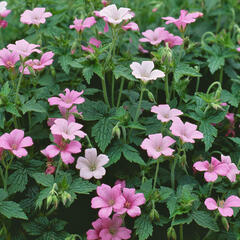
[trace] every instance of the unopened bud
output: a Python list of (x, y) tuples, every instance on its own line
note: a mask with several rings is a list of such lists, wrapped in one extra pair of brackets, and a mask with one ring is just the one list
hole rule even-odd
[(56, 209), (58, 206), (59, 201), (56, 195), (53, 195), (52, 197), (53, 203)]
[(55, 69), (51, 64), (50, 68), (51, 72), (51, 75), (55, 78), (56, 77), (56, 73)]
[(115, 136), (115, 134), (118, 138), (119, 139), (120, 139), (121, 133), (120, 129), (117, 124), (113, 129), (112, 131), (112, 135)]
[(51, 195), (50, 194), (47, 198), (47, 210), (51, 204), (53, 200), (53, 196)]
[(61, 196), (63, 204), (64, 206), (66, 204), (67, 200), (71, 201), (71, 196), (68, 192), (64, 191)]
[(148, 95), (148, 97), (150, 101), (155, 103), (155, 99), (152, 93), (148, 90), (147, 89)]
[(229, 231), (229, 225), (228, 220), (224, 217), (222, 217), (221, 220), (224, 227), (226, 231)]
[(167, 236), (168, 240), (176, 240), (177, 238), (176, 233), (173, 227), (169, 227), (167, 231)]
[(155, 220), (159, 221), (160, 220), (159, 215), (159, 214), (155, 208), (154, 207), (151, 211), (149, 216), (152, 221)]

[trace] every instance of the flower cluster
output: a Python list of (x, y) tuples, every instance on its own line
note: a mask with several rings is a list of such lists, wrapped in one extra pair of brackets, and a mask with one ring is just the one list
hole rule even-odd
[(0, 28), (6, 28), (8, 26), (8, 22), (5, 20), (2, 19), (6, 18), (11, 12), (12, 11), (6, 8), (7, 6), (7, 2), (5, 1), (1, 1), (0, 4)]
[[(125, 239), (129, 239), (131, 236), (131, 230), (127, 229), (128, 228), (122, 226), (123, 222), (123, 218), (125, 217), (125, 213), (131, 217), (135, 217), (141, 215), (141, 209), (138, 207), (145, 203), (145, 198), (143, 193), (136, 193), (136, 190), (133, 188), (126, 188), (124, 183), (123, 185), (117, 183), (112, 189), (109, 185), (103, 184), (97, 187), (97, 192), (98, 196), (93, 198), (91, 202), (92, 208), (100, 208), (98, 213), (99, 217), (96, 221), (92, 223), (94, 229), (88, 230), (87, 235), (88, 240), (96, 240), (100, 239), (102, 240)], [(114, 212), (112, 218), (109, 217)]]

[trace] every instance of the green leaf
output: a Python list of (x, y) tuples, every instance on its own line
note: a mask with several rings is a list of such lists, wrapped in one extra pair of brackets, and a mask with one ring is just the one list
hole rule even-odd
[(5, 97), (7, 97), (9, 94), (11, 90), (9, 86), (9, 82), (8, 81), (6, 82), (5, 83), (1, 88), (0, 96), (1, 95)]
[(31, 99), (31, 100), (27, 102), (22, 105), (21, 109), (24, 115), (27, 111), (28, 112), (34, 111), (32, 112), (46, 113), (46, 111), (44, 107), (40, 104), (35, 101), (35, 99)]
[(136, 233), (138, 236), (138, 240), (145, 240), (150, 236), (152, 235), (153, 230), (153, 226), (148, 216), (148, 215), (143, 214), (135, 220), (134, 227), (136, 229)]
[(88, 181), (86, 181), (80, 178), (74, 180), (70, 187), (70, 190), (74, 192), (74, 193), (83, 194), (88, 194), (94, 190), (95, 190), (97, 186), (96, 185), (91, 183)]
[(23, 211), (21, 207), (20, 207), (18, 203), (11, 201), (4, 201), (0, 202), (0, 213), (6, 217), (9, 218), (17, 218), (26, 220), (28, 219), (26, 215)]
[(4, 108), (1, 108), (0, 111), (0, 128), (3, 129), (4, 129), (5, 117), (5, 113)]
[(240, 145), (240, 138), (236, 137), (229, 137), (229, 139), (230, 139), (237, 144)]
[(119, 79), (121, 77), (125, 78), (131, 81), (137, 81), (133, 76), (131, 73), (131, 69), (121, 65), (118, 65), (113, 71), (113, 73), (116, 79)]
[(233, 106), (236, 107), (238, 107), (238, 100), (233, 94), (226, 90), (222, 90), (221, 95), (221, 99), (223, 102), (227, 102)]
[(53, 175), (42, 173), (34, 173), (33, 175), (32, 173), (32, 177), (36, 180), (35, 181), (38, 183), (46, 187), (51, 187), (54, 183), (54, 179)]
[(5, 200), (8, 196), (8, 194), (4, 189), (0, 188), (0, 201), (1, 201)]
[(69, 74), (70, 69), (69, 64), (70, 63), (72, 62), (72, 58), (68, 55), (63, 55), (58, 58), (58, 62), (59, 62), (63, 70), (66, 74)]
[(172, 195), (174, 195), (174, 190), (171, 188), (166, 187), (162, 186), (161, 186), (159, 190), (160, 197), (161, 201), (163, 201), (167, 199)]
[(184, 76), (201, 77), (202, 75), (194, 68), (189, 66), (189, 65), (183, 63), (179, 63), (181, 64), (178, 64), (174, 72), (174, 80), (177, 82)]
[(16, 107), (13, 103), (9, 103), (5, 108), (7, 112), (8, 112), (12, 114), (18, 116), (16, 117), (21, 117), (21, 116), (18, 111)]
[(122, 154), (123, 146), (124, 146), (120, 141), (116, 141), (108, 148), (107, 152), (107, 156), (108, 156), (110, 160), (105, 166), (107, 167), (115, 163), (120, 160)]
[(203, 134), (204, 136), (203, 141), (205, 144), (205, 151), (208, 151), (211, 147), (217, 135), (217, 129), (209, 123), (207, 122), (201, 122), (199, 129)]
[(170, 217), (170, 218), (173, 217), (174, 213), (177, 208), (178, 204), (177, 206), (177, 198), (175, 197), (171, 197), (167, 202), (167, 207), (169, 211)]
[(109, 144), (111, 142), (112, 134), (112, 130), (114, 126), (114, 121), (109, 118), (103, 118), (96, 123), (92, 129), (92, 135), (94, 138), (100, 149), (104, 152), (106, 148)]
[(172, 226), (183, 224), (190, 224), (192, 221), (193, 220), (192, 216), (187, 216), (189, 217), (176, 219), (172, 222)]
[(125, 144), (122, 152), (124, 157), (129, 161), (132, 162), (134, 162), (140, 165), (145, 166), (146, 166), (145, 162), (144, 161), (140, 156), (138, 150), (137, 150), (131, 146), (126, 144)]
[(27, 182), (28, 182), (28, 178), (27, 169), (21, 168), (17, 170), (12, 174), (10, 176), (8, 179), (8, 180), (10, 187), (8, 188), (8, 192), (11, 194), (18, 192), (23, 192), (25, 190)]
[(88, 84), (90, 84), (91, 79), (93, 76), (94, 71), (93, 70), (92, 66), (88, 67), (85, 67), (82, 72), (82, 73)]
[(221, 56), (217, 56), (216, 55), (209, 57), (207, 60), (209, 64), (208, 65), (209, 68), (211, 73), (213, 74), (214, 73), (223, 66), (224, 66), (225, 60), (225, 58)]
[(39, 208), (40, 209), (42, 205), (44, 199), (46, 199), (49, 195), (50, 191), (51, 193), (52, 187), (47, 187), (49, 188), (46, 188), (41, 191), (40, 192), (36, 201), (36, 208)]
[(146, 199), (146, 201), (148, 201), (151, 195), (152, 191), (152, 179), (147, 179), (149, 180), (145, 180), (142, 184), (138, 192), (139, 192), (143, 193)]
[(192, 214), (192, 216), (195, 222), (202, 227), (210, 229), (210, 230), (218, 232), (219, 230), (219, 228), (217, 224), (215, 219), (207, 212), (201, 211), (194, 211)]

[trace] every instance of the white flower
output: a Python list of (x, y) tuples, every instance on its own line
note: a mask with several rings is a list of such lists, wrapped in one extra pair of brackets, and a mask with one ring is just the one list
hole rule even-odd
[(100, 17), (104, 17), (106, 21), (115, 25), (120, 23), (124, 20), (128, 20), (132, 18), (133, 18), (134, 14), (130, 11), (132, 10), (128, 8), (119, 8), (118, 10), (115, 4), (113, 4), (103, 8), (99, 13)]
[(6, 9), (7, 3), (6, 1), (5, 1), (1, 1), (0, 4), (0, 13), (2, 13), (8, 9)]

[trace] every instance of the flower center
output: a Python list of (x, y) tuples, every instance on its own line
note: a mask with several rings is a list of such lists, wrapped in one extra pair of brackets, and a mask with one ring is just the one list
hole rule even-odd
[(220, 200), (219, 203), (219, 207), (224, 208), (224, 200)]
[(125, 203), (125, 207), (129, 209), (131, 207), (131, 203), (127, 201)]
[(97, 165), (93, 164), (89, 167), (90, 169), (90, 171), (95, 171), (96, 170), (96, 166)]
[(108, 202), (110, 206), (113, 206), (115, 202), (112, 198), (111, 200), (108, 201), (110, 202)]
[(208, 172), (213, 172), (214, 170), (214, 166), (211, 164), (209, 164)]
[(115, 235), (117, 231), (117, 229), (113, 227), (110, 227), (109, 230), (110, 234)]
[(6, 65), (11, 68), (15, 67), (14, 66), (14, 65), (11, 61), (7, 61)]
[(16, 143), (12, 144), (12, 150), (16, 150), (17, 149), (17, 145), (15, 144)]

